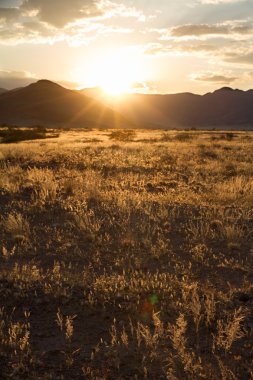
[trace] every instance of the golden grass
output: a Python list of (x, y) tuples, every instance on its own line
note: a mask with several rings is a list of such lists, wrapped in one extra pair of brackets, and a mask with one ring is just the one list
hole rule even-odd
[(2, 378), (31, 379), (167, 379), (171, 380), (228, 379), (246, 380), (253, 379), (252, 364), (253, 338), (253, 181), (253, 140), (250, 132), (239, 132), (232, 135), (224, 132), (174, 131), (133, 131), (98, 130), (76, 131), (61, 131), (59, 138), (13, 144), (0, 144), (0, 360)]

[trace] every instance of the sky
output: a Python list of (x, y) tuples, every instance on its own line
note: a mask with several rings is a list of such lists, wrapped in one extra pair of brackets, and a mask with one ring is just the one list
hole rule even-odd
[(123, 1), (111, 0), (0, 0), (0, 87), (9, 89), (23, 86), (40, 79), (48, 79), (59, 83), (66, 87), (75, 89), (100, 86), (114, 93), (127, 91), (146, 93), (165, 93), (192, 92), (202, 94), (226, 86), (246, 90), (253, 87), (253, 0), (127, 0)]

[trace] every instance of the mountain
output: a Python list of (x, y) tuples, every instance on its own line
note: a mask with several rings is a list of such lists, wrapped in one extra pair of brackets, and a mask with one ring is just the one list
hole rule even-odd
[[(127, 94), (117, 99), (112, 100), (108, 98), (106, 104), (112, 107), (134, 123), (141, 127), (143, 126), (153, 128), (212, 128), (253, 129), (253, 90), (246, 91), (238, 90), (234, 90), (228, 87), (224, 87), (220, 89), (204, 95), (197, 95), (190, 93), (183, 93), (167, 95), (162, 95), (152, 94), (148, 95), (144, 94)], [(85, 89), (81, 92), (85, 95)], [(98, 92), (98, 98), (101, 98)]]
[(118, 113), (97, 100), (78, 93), (76, 91), (67, 89), (53, 82), (46, 80), (39, 80), (39, 81), (22, 88), (6, 92), (0, 95), (0, 122), (7, 124), (24, 125), (32, 125), (37, 124), (45, 126), (60, 127), (111, 127), (118, 126), (127, 127), (133, 125)]
[(85, 88), (77, 91), (80, 93), (89, 97), (103, 100), (104, 101), (106, 97), (106, 95), (104, 91), (101, 87), (93, 87), (89, 88)]
[(79, 90), (79, 91), (66, 89), (58, 84), (47, 80), (41, 80), (26, 87), (0, 93), (0, 123), (22, 125), (38, 125), (57, 127), (118, 127), (163, 128), (167, 129), (176, 128), (211, 128), (234, 129), (253, 129), (253, 90), (243, 91), (225, 87), (204, 95), (197, 95), (190, 93), (184, 93), (165, 95), (149, 94), (129, 94), (118, 97), (106, 97), (101, 88)]
[(5, 88), (0, 88), (0, 94), (7, 92), (9, 90), (3, 89)]

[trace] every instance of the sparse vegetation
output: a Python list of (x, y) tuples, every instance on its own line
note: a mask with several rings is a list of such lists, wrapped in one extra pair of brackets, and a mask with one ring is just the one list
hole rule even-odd
[(28, 140), (44, 139), (49, 138), (54, 138), (59, 136), (59, 134), (57, 133), (48, 132), (46, 128), (41, 127), (37, 127), (25, 129), (25, 128), (21, 129), (21, 128), (10, 127), (6, 128), (7, 127), (3, 128), (0, 128), (0, 143), (13, 143)]
[(128, 130), (116, 130), (110, 133), (110, 139), (118, 141), (126, 141), (124, 142), (132, 141), (136, 135), (135, 131), (127, 129)]
[(187, 132), (161, 131), (95, 130), (61, 131), (60, 137), (52, 130), (50, 140), (0, 144), (0, 366), (2, 379), (122, 379), (213, 380), (253, 380), (253, 374), (253, 183), (252, 179), (253, 143), (250, 132), (228, 133), (191, 131)]

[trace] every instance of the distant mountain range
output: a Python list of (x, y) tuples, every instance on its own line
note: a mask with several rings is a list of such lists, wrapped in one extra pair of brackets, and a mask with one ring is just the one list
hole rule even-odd
[(0, 94), (1, 94), (8, 91), (9, 90), (3, 89), (5, 88), (0, 88)]
[(220, 89), (204, 95), (197, 95), (190, 93), (182, 93), (170, 95), (158, 95), (130, 94), (112, 101), (107, 101), (107, 104), (114, 107), (114, 109), (139, 126), (144, 126), (152, 128), (201, 128), (208, 129), (212, 128), (233, 129), (253, 129), (253, 90), (246, 91), (238, 90), (234, 90), (228, 87), (224, 87)]
[(28, 126), (39, 125), (51, 127), (114, 127), (118, 126), (123, 127), (128, 127), (133, 125), (126, 118), (114, 110), (98, 100), (84, 95), (76, 91), (67, 89), (53, 82), (46, 80), (41, 80), (25, 87), (4, 92), (0, 95), (0, 123), (9, 125)]
[(47, 126), (80, 127), (121, 127), (162, 128), (166, 129), (177, 128), (203, 128), (208, 129), (212, 128), (233, 129), (253, 129), (253, 90), (244, 91), (240, 90), (234, 90), (228, 87), (224, 87), (211, 93), (203, 95), (197, 95), (190, 93), (184, 93), (165, 95), (128, 94), (117, 98), (104, 97), (100, 89), (86, 89), (79, 91), (70, 90), (47, 80), (41, 80), (24, 88), (8, 91), (0, 91), (0, 123), (23, 125), (31, 125), (38, 124)]

